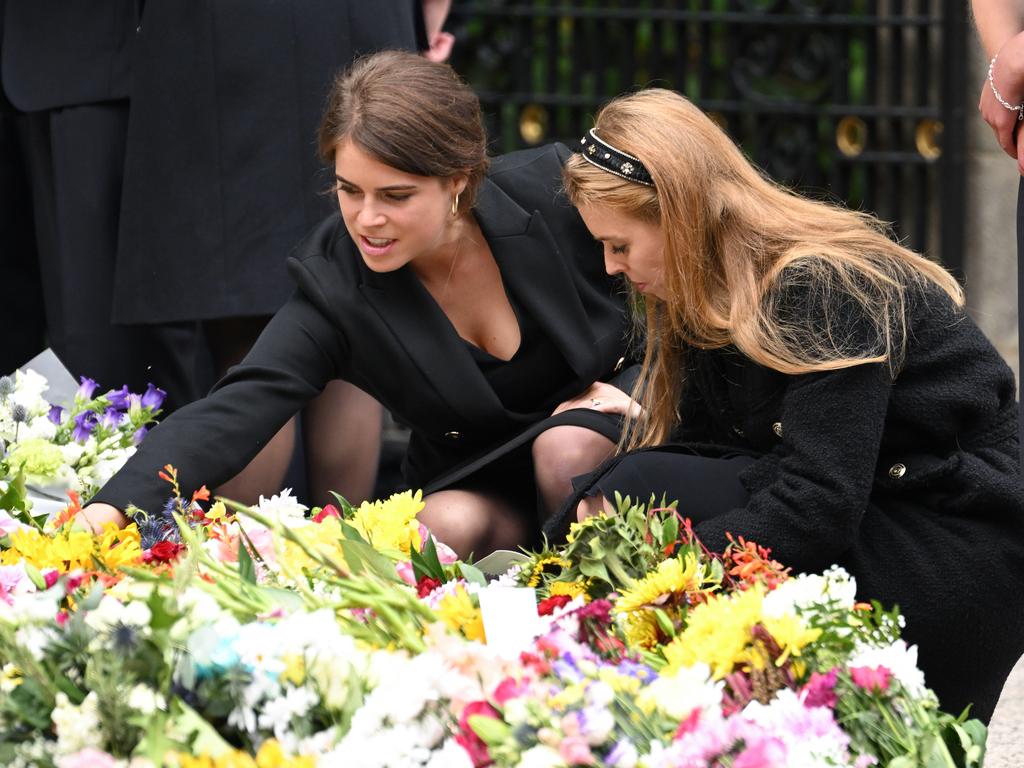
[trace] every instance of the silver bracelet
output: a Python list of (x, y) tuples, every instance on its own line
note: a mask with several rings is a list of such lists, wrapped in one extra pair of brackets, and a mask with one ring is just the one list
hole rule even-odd
[(988, 82), (994, 96), (1001, 105), (1008, 110), (1017, 112), (1017, 120), (1020, 121), (1024, 120), (1024, 103), (1017, 105), (1012, 105), (1003, 98), (995, 86), (993, 78), (994, 67), (998, 56), (998, 51), (990, 62), (988, 70)]

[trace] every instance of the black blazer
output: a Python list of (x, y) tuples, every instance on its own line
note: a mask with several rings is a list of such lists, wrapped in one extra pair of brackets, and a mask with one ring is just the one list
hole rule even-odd
[(556, 423), (577, 423), (606, 432), (607, 415), (581, 409), (553, 419), (547, 416), (558, 403), (621, 368), (625, 347), (626, 319), (622, 301), (604, 271), (601, 251), (559, 189), (567, 147), (556, 145), (497, 158), (481, 188), (474, 212), (494, 255), (506, 287), (524, 311), (529, 312), (565, 358), (572, 377), (551, 384), (546, 397), (529, 413), (511, 412), (503, 406), (450, 322), (408, 267), (379, 275), (366, 267), (337, 214), (326, 220), (299, 246), (288, 267), (299, 289), (275, 316), (244, 361), (229, 372), (204, 399), (179, 411), (151, 432), (136, 454), (94, 499), (122, 508), (131, 502), (144, 509), (158, 508), (169, 495), (156, 473), (167, 462), (176, 465), (186, 488), (220, 484), (241, 469), (290, 417), (334, 378), (346, 379), (373, 395), (411, 428), (412, 438), (403, 471), (410, 485), (432, 491), (454, 482)]
[(130, 59), (139, 19), (140, 0), (7, 0), (0, 8), (3, 12), (0, 64), (3, 88), (9, 100), (17, 109), (26, 112), (120, 99), (128, 97), (130, 82)]
[(332, 210), (333, 171), (324, 174), (317, 156), (316, 132), (332, 78), (358, 56), (385, 49), (415, 50), (423, 35), (414, 0), (148, 0), (134, 52), (131, 112), (127, 140), (113, 317), (119, 323), (171, 322), (273, 314), (287, 299), (291, 288), (283, 256)]

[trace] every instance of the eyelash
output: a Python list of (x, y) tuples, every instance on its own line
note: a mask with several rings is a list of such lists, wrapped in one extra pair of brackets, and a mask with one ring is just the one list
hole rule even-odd
[(611, 252), (617, 255), (621, 255), (627, 253), (628, 247), (624, 245), (621, 246), (611, 246)]
[[(386, 193), (383, 195), (388, 199), (394, 202), (403, 202), (407, 200), (412, 196), (411, 193), (408, 194)], [(338, 189), (340, 192), (348, 195), (362, 194), (357, 189), (339, 184)]]

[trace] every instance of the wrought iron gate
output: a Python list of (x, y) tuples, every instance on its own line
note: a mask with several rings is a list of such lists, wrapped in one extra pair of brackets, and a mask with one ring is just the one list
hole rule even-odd
[(742, 145), (749, 156), (776, 178), (813, 195), (835, 198), (892, 222), (904, 242), (958, 270), (962, 269), (964, 198), (964, 90), (966, 2), (954, 0), (456, 0), (450, 24), (458, 40), (453, 64), (481, 95), (495, 152), (579, 136), (589, 127), (596, 108), (609, 97), (650, 83), (682, 91), (707, 111)]

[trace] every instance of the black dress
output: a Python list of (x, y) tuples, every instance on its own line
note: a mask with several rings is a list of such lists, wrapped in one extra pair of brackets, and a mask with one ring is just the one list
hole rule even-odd
[[(798, 572), (815, 572), (837, 562), (857, 578), (858, 597), (900, 607), (907, 620), (905, 639), (919, 646), (919, 663), (946, 710), (956, 713), (971, 702), (974, 716), (989, 720), (1007, 676), (1024, 649), (1024, 494), (1018, 461), (1018, 423), (1013, 374), (970, 318), (936, 290), (914, 296), (906, 358), (894, 379), (883, 365), (869, 364), (832, 372), (788, 376), (757, 365), (732, 348), (690, 352), (680, 428), (672, 445), (620, 457), (590, 479), (588, 486), (609, 495), (615, 489), (646, 499), (652, 491), (680, 501), (680, 510), (696, 519), (695, 531), (711, 549), (722, 551), (728, 531), (772, 548), (775, 557)], [(730, 509), (699, 501), (714, 496), (715, 482), (685, 473), (692, 456), (729, 460), (724, 485), (740, 503)], [(692, 492), (685, 479), (709, 484)]]

